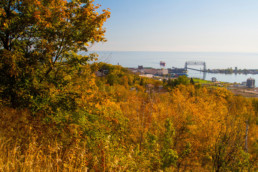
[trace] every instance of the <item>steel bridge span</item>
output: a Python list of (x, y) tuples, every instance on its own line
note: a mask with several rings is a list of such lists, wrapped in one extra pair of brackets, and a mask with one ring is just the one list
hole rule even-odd
[[(199, 71), (204, 72), (208, 71), (207, 70), (206, 66), (206, 62), (200, 61), (188, 61), (186, 62), (185, 63), (185, 70), (190, 69)], [(200, 70), (187, 67), (190, 65), (191, 66), (196, 65), (203, 66), (203, 70)]]

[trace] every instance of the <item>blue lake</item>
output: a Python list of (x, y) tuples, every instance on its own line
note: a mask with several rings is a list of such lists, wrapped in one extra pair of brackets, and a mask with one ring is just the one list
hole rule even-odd
[(188, 70), (188, 77), (199, 78), (212, 81), (211, 80), (212, 77), (217, 77), (215, 78), (219, 81), (232, 83), (236, 82), (237, 83), (241, 83), (249, 78), (253, 78), (257, 81), (256, 82), (255, 84), (257, 88), (258, 86), (258, 75), (246, 74), (248, 75), (242, 74), (220, 74), (208, 73), (204, 74), (203, 72), (194, 71), (190, 70)]

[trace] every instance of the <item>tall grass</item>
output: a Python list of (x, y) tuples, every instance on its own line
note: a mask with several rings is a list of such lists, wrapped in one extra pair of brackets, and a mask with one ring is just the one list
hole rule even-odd
[(70, 141), (68, 145), (67, 142), (65, 142), (53, 131), (53, 127), (49, 127), (40, 123), (39, 118), (31, 116), (27, 110), (16, 110), (9, 108), (0, 107), (0, 146), (0, 171), (8, 172), (9, 171), (88, 171), (87, 167), (91, 159), (92, 159), (89, 153), (87, 153), (86, 145), (79, 143), (75, 140)]

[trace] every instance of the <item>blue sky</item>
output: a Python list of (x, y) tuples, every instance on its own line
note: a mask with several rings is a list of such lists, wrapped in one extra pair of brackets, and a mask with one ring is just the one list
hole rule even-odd
[(192, 52), (258, 52), (258, 0), (158, 0), (95, 0), (95, 3), (101, 4), (103, 9), (110, 8), (111, 14), (111, 18), (106, 22), (105, 26), (107, 31), (106, 36), (108, 42), (94, 45), (90, 50), (107, 51), (169, 51)]

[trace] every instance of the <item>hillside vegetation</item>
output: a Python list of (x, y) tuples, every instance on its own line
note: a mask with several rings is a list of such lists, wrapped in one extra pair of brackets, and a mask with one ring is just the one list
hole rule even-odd
[(206, 88), (194, 83), (183, 77), (165, 82), (140, 77), (131, 73), (121, 66), (116, 66), (103, 63), (94, 63), (97, 54), (79, 55), (79, 51), (86, 51), (89, 45), (96, 42), (105, 41), (103, 24), (110, 15), (108, 10), (98, 11), (99, 6), (93, 4), (93, 1), (81, 0), (66, 1), (60, 0), (51, 1), (25, 0), (6, 0), (0, 2), (0, 117), (0, 171), (173, 171), (257, 171), (257, 159), (258, 147), (257, 126), (258, 100), (235, 96), (224, 88)]
[[(257, 169), (257, 113), (258, 101), (236, 96), (223, 88), (211, 89), (190, 84), (176, 86), (165, 92), (160, 92), (158, 87), (161, 82), (150, 79), (145, 79), (130, 73), (122, 67), (98, 63), (91, 65), (84, 65), (79, 73), (68, 79), (69, 83), (61, 90), (53, 87), (49, 88), (48, 102), (36, 104), (37, 110), (30, 108), (14, 108), (1, 104), (0, 143), (0, 166), (3, 171), (45, 169), (52, 171), (75, 170), (82, 171), (86, 169), (93, 169), (97, 171), (149, 171), (163, 170), (168, 171), (179, 170), (184, 171), (188, 170), (199, 171), (222, 171), (253, 170)], [(108, 70), (108, 74), (102, 77), (95, 77), (96, 68)], [(144, 87), (151, 84), (153, 87)], [(245, 131), (248, 126), (248, 133)]]

